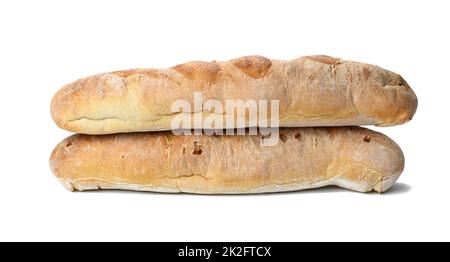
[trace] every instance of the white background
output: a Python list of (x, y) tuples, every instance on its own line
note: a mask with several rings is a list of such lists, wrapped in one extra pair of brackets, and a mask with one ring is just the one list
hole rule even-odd
[[(222, 241), (244, 241), (407, 240), (450, 240), (450, 191), (448, 118), (450, 88), (448, 79), (450, 67), (449, 40), (450, 10), (449, 1), (329, 1), (221, 1), (0, 1), (0, 162), (0, 240), (75, 240)], [(48, 158), (54, 146), (70, 133), (57, 128), (51, 119), (49, 109), (51, 97), (62, 85), (84, 76), (107, 71), (140, 67), (167, 67), (190, 60), (226, 60), (252, 53), (276, 59), (292, 59), (302, 55), (323, 54), (375, 64), (401, 74), (415, 91), (419, 99), (418, 110), (412, 122), (401, 126), (375, 129), (388, 135), (402, 147), (406, 158), (406, 167), (396, 186), (386, 194), (365, 194), (336, 189), (328, 189), (279, 194), (240, 196), (209, 196), (122, 192), (68, 193), (50, 173)]]

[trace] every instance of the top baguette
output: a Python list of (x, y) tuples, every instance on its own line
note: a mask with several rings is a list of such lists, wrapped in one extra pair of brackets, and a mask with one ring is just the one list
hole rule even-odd
[[(224, 62), (189, 62), (166, 69), (137, 69), (100, 74), (80, 79), (61, 88), (54, 97), (51, 103), (51, 111), (53, 119), (59, 127), (76, 133), (97, 134), (166, 130), (171, 129), (171, 121), (182, 112), (171, 112), (172, 103), (179, 99), (183, 99), (194, 105), (194, 92), (201, 92), (203, 101), (214, 99), (225, 105), (225, 100), (268, 100), (279, 100), (279, 126), (285, 127), (369, 125), (388, 126), (402, 124), (412, 119), (417, 107), (417, 98), (414, 92), (400, 75), (373, 65), (339, 59), (327, 56), (308, 56), (288, 61), (273, 60), (260, 56), (247, 56)], [(205, 115), (218, 113), (201, 108), (191, 112)], [(222, 120), (230, 116), (234, 117), (234, 112), (228, 112), (224, 108)], [(249, 127), (249, 122), (245, 121), (243, 125), (236, 123), (235, 128)]]

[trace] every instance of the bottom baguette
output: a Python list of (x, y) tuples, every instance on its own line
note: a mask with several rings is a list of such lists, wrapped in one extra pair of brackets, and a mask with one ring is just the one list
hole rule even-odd
[(104, 189), (117, 189), (162, 192), (182, 192), (206, 194), (237, 194), (292, 191), (333, 185), (352, 190), (363, 192), (373, 191), (384, 192), (392, 186), (404, 169), (404, 157), (402, 151), (394, 142), (383, 134), (359, 127), (323, 127), (321, 128), (294, 128), (280, 129), (280, 142), (273, 146), (261, 146), (260, 140), (264, 139), (261, 135), (207, 136), (177, 136), (170, 132), (132, 133), (95, 136), (77, 134), (64, 139), (54, 150), (50, 158), (50, 165), (54, 174), (68, 190), (73, 191)]

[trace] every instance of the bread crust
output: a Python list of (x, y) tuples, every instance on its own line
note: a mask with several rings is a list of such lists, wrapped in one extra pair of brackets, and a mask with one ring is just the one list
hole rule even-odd
[[(172, 103), (181, 98), (193, 104), (193, 92), (202, 92), (203, 100), (216, 99), (224, 105), (226, 100), (280, 100), (280, 127), (371, 125), (385, 126), (402, 124), (410, 120), (417, 109), (417, 97), (402, 76), (372, 65), (325, 56), (314, 56), (302, 57), (289, 61), (271, 60), (261, 56), (247, 56), (224, 62), (190, 62), (167, 69), (138, 69), (101, 74), (81, 79), (65, 86), (55, 94), (51, 104), (52, 117), (59, 127), (73, 132), (89, 134), (104, 134), (122, 132), (131, 132), (169, 130), (172, 121), (179, 113), (170, 112)], [(233, 113), (224, 111), (224, 120), (228, 115)], [(233, 127), (242, 128), (249, 124), (246, 120), (245, 125)], [(203, 114), (210, 114), (204, 110)]]
[(404, 158), (401, 149), (385, 135), (361, 127), (324, 127), (322, 128), (290, 128), (280, 129), (280, 141), (276, 146), (266, 147), (260, 145), (261, 136), (246, 135), (222, 136), (177, 136), (169, 132), (133, 133), (95, 136), (79, 134), (68, 137), (56, 146), (50, 158), (50, 165), (54, 174), (68, 190), (75, 191), (106, 189), (120, 189), (162, 192), (182, 192), (206, 194), (237, 194), (291, 191), (333, 185), (361, 192), (375, 191), (384, 192), (396, 181), (404, 167)]

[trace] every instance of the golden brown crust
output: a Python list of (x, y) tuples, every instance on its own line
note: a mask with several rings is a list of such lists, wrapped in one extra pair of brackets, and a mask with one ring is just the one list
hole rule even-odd
[[(219, 100), (224, 106), (227, 99), (256, 100), (280, 100), (280, 126), (322, 126), (375, 125), (384, 126), (401, 124), (413, 118), (417, 105), (417, 98), (412, 90), (401, 76), (376, 66), (324, 56), (303, 57), (289, 61), (270, 60), (260, 56), (248, 56), (224, 62), (190, 62), (167, 69), (138, 69), (101, 74), (81, 79), (65, 86), (54, 97), (51, 105), (52, 117), (59, 127), (70, 131), (91, 134), (104, 134), (122, 132), (168, 130), (172, 120), (177, 114), (170, 111), (172, 103), (179, 99), (188, 100), (193, 106), (193, 92), (202, 92), (203, 100), (214, 99)], [(224, 111), (224, 118), (231, 113)]]
[(241, 71), (250, 77), (256, 79), (262, 78), (266, 76), (272, 64), (270, 60), (264, 57), (260, 56), (243, 56), (245, 57), (238, 58), (230, 61), (231, 63)]
[(305, 56), (309, 59), (313, 60), (326, 64), (333, 65), (337, 65), (341, 63), (341, 59), (329, 56), (323, 55), (315, 55), (313, 56)]
[(214, 83), (218, 80), (221, 70), (220, 66), (215, 63), (211, 62), (194, 61), (192, 62), (188, 62), (171, 68), (181, 74), (185, 77), (190, 80), (198, 80), (205, 81), (209, 83)]
[(240, 135), (228, 136), (176, 136), (169, 132), (135, 133), (94, 136), (88, 135), (74, 135), (63, 140), (54, 150), (50, 159), (51, 170), (68, 190), (85, 190), (105, 188), (171, 192), (212, 193), (256, 193), (299, 190), (330, 185), (336, 185), (361, 192), (374, 191), (383, 192), (393, 184), (403, 170), (404, 160), (401, 150), (393, 141), (381, 134), (367, 129), (356, 127), (337, 127), (335, 128), (289, 128), (280, 130), (281, 141), (276, 146), (266, 147), (260, 145), (261, 136)]

